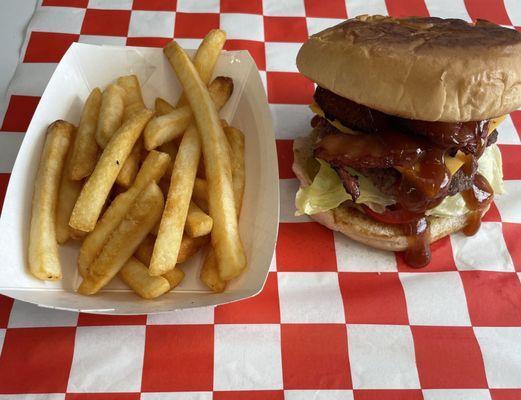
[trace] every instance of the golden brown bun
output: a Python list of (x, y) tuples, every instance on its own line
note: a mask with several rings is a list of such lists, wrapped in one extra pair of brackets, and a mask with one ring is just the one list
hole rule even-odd
[(474, 25), (458, 19), (418, 18), (395, 19), (381, 16), (358, 16), (314, 35), (302, 46), (297, 57), (297, 66), (300, 72), (321, 86), (345, 98), (392, 115), (418, 120), (457, 122), (486, 119), (506, 114), (521, 106), (521, 33), (484, 21), (479, 21)]
[[(369, 217), (357, 209), (346, 205), (341, 205), (333, 210), (309, 216), (313, 219), (332, 230), (340, 232), (354, 240), (376, 248), (393, 251), (404, 251), (407, 247), (407, 238), (399, 226), (381, 223)], [(293, 170), (304, 188), (312, 182), (307, 172), (306, 165), (312, 154), (312, 147), (316, 137), (316, 131), (312, 131), (311, 135), (294, 140), (294, 157)], [(430, 223), (431, 237), (431, 243), (463, 228), (468, 216), (450, 217), (438, 217), (430, 216), (426, 218)]]

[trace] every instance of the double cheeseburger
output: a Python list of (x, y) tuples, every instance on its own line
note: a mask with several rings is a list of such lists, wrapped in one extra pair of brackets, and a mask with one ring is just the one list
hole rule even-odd
[(297, 66), (301, 73), (317, 84), (311, 108), (315, 115), (311, 121), (312, 131), (309, 136), (297, 139), (294, 144), (295, 161), (293, 168), (301, 183), (296, 199), (297, 213), (309, 215), (326, 226), (362, 243), (381, 249), (405, 252), (405, 260), (411, 267), (422, 267), (430, 262), (430, 243), (459, 230), (468, 235), (475, 234), (494, 196), (503, 192), (501, 155), (496, 143), (498, 133), (496, 129), (506, 115), (521, 106), (521, 33), (481, 20), (473, 24), (458, 19), (416, 18), (397, 19), (381, 16), (358, 16), (312, 36), (304, 44), (297, 55)]

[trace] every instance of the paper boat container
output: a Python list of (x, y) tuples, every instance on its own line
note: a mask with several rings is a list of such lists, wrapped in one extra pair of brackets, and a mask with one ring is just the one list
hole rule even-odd
[(246, 185), (240, 221), (240, 231), (248, 261), (248, 269), (236, 280), (230, 283), (223, 294), (212, 294), (198, 279), (203, 256), (197, 255), (182, 266), (187, 276), (176, 289), (155, 300), (142, 300), (116, 278), (97, 295), (88, 297), (77, 294), (75, 290), (80, 282), (76, 266), (78, 243), (70, 242), (60, 250), (64, 278), (57, 282), (46, 282), (35, 279), (27, 271), (27, 247), (33, 185), (47, 126), (56, 119), (65, 119), (77, 125), (85, 99), (95, 86), (103, 88), (120, 75), (136, 74), (140, 80), (146, 105), (152, 109), (155, 98), (159, 96), (174, 102), (180, 94), (181, 88), (161, 49), (129, 47), (125, 48), (79, 44), (73, 44), (60, 62), (43, 95), (25, 136), (12, 172), (4, 203), (0, 224), (0, 252), (1, 256), (0, 293), (42, 306), (76, 311), (115, 314), (151, 313), (186, 308), (221, 304), (253, 296), (261, 290), (265, 281), (273, 254), (278, 225), (279, 189), (275, 141), (271, 118), (263, 85), (254, 61), (246, 51), (222, 52), (214, 74), (232, 77), (234, 82), (234, 93), (220, 114), (230, 124), (242, 130), (246, 138)]

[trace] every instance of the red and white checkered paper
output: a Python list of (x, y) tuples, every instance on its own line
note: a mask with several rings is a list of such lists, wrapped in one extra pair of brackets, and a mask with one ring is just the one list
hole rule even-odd
[(485, 18), (509, 27), (521, 26), (521, 3), (517, 0), (236, 0), (44, 0), (31, 21), (18, 68), (8, 94), (9, 99), (0, 134), (0, 193), (4, 193), (16, 152), (51, 73), (70, 44), (74, 41), (117, 45), (162, 46), (174, 37), (186, 48), (194, 48), (209, 29), (219, 27), (228, 32), (227, 49), (248, 49), (255, 59), (265, 82), (277, 137), (281, 195), (281, 221), (275, 259), (264, 290), (254, 298), (229, 305), (150, 316), (110, 317), (48, 310), (0, 296), (0, 400), (161, 399), (202, 399), (231, 400), (246, 399), (467, 400), (521, 400), (521, 199), (521, 112), (515, 112), (500, 126), (499, 145), (503, 154), (507, 194), (497, 199), (478, 234), (470, 239), (458, 234), (434, 244), (432, 265), (419, 271), (406, 267), (401, 256), (373, 250), (333, 233), (305, 217), (294, 217), (294, 195), (298, 184), (291, 170), (293, 139), (308, 132), (313, 84), (296, 72), (295, 57), (301, 44), (309, 35), (357, 14), (432, 15), (467, 19)]

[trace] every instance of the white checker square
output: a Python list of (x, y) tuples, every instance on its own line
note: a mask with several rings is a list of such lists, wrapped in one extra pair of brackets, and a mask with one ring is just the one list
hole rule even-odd
[(475, 327), (474, 331), (482, 352), (487, 380), (490, 388), (519, 388), (521, 381), (521, 327)]
[(298, 72), (296, 65), (296, 57), (301, 45), (300, 43), (289, 43), (267, 42), (265, 43), (266, 53), (266, 70), (269, 71), (292, 72)]
[(460, 232), (450, 236), (452, 246), (455, 264), (459, 270), (476, 270), (499, 271), (515, 271), (512, 259), (506, 245), (502, 232), (502, 225), (498, 222), (483, 222), (478, 232), (473, 236), (469, 237)]
[(521, 209), (519, 206), (519, 199), (521, 195), (521, 180), (505, 180), (504, 183), (505, 193), (494, 198), (494, 201), (498, 209), (501, 216), (501, 220), (504, 222), (521, 223)]
[(319, 32), (325, 29), (336, 25), (344, 21), (343, 19), (327, 18), (315, 18), (310, 17), (306, 18), (308, 33), (310, 36)]
[(88, 8), (93, 9), (102, 9), (123, 10), (131, 10), (133, 1), (131, 0), (89, 0)]
[(520, 138), (518, 133), (513, 123), (511, 116), (507, 115), (506, 119), (497, 127), (498, 133), (498, 137), (497, 144), (521, 144)]
[(304, 0), (263, 0), (263, 14), (267, 16), (305, 16), (305, 11)]
[(175, 13), (173, 12), (159, 11), (132, 11), (129, 27), (128, 36), (131, 37), (162, 37), (173, 38), (174, 29)]
[(409, 326), (391, 325), (348, 325), (348, 347), (353, 385), (353, 389), (416, 389), (420, 387), (416, 365), (412, 334)]
[(65, 400), (65, 394), (60, 394), (56, 393), (54, 394), (16, 394), (4, 395), (0, 395), (0, 400)]
[(425, 3), (430, 15), (443, 18), (457, 18), (462, 19), (466, 21), (472, 21), (468, 13), (465, 5), (464, 0), (425, 0)]
[(227, 39), (238, 39), (243, 40), (264, 41), (264, 27), (262, 15), (231, 13), (222, 13), (220, 16), (220, 28), (226, 31)]
[(78, 313), (67, 311), (58, 310), (42, 307), (29, 303), (16, 300), (13, 305), (10, 315), (8, 326), (8, 328), (50, 327), (65, 326), (76, 326), (78, 318)]
[(95, 35), (80, 35), (79, 40), (80, 43), (92, 44), (97, 45), (122, 46), (126, 46), (126, 37), (107, 36)]
[(510, 19), (510, 20), (514, 26), (521, 26), (521, 6), (520, 8), (519, 0), (503, 0), (506, 10)]
[(0, 329), (0, 354), (1, 354), (5, 337), (6, 331), (6, 329)]
[(175, 38), (176, 42), (184, 49), (197, 49), (201, 43), (203, 39), (185, 38)]
[(85, 13), (85, 9), (81, 8), (57, 7), (40, 7), (33, 17), (29, 25), (28, 31), (56, 32), (60, 33), (79, 34), (82, 26)]
[(212, 400), (212, 392), (186, 392), (168, 393), (163, 392), (159, 393), (142, 393), (140, 399), (143, 400)]
[(491, 400), (490, 394), (487, 389), (424, 389), (423, 394), (424, 400)]
[(356, 0), (346, 0), (346, 7), (348, 18), (352, 18), (357, 16), (365, 14), (374, 15), (388, 15), (387, 6), (386, 8), (385, 0), (362, 0), (364, 1)]
[[(345, 317), (338, 279), (338, 274), (334, 272), (278, 272), (278, 278), (279, 298), (282, 323), (345, 323)], [(313, 293), (312, 297), (309, 293)]]
[(352, 390), (286, 390), (284, 393), (284, 399), (287, 400), (352, 400), (354, 399)]
[(300, 182), (296, 179), (279, 179), (280, 199), (280, 222), (308, 222), (311, 220), (309, 216), (305, 215), (295, 216), (295, 194), (299, 188)]
[(24, 135), (17, 132), (10, 133), (3, 131), (0, 137), (0, 147), (2, 150), (2, 156), (0, 159), (0, 173), (10, 173), (14, 164), (17, 154), (22, 142)]
[(266, 94), (267, 92), (267, 75), (266, 71), (259, 71), (259, 74), (264, 87)]
[(277, 139), (293, 139), (297, 137), (307, 135), (311, 130), (310, 121), (314, 114), (307, 105), (271, 104), (269, 106), (273, 121), (275, 134)]
[(397, 265), (394, 253), (372, 248), (363, 244), (350, 239), (341, 233), (334, 232), (335, 247), (336, 253), (338, 271), (345, 272), (397, 272)]
[(141, 381), (145, 342), (145, 326), (104, 326), (102, 327), (77, 327), (76, 334), (74, 352), (67, 392), (139, 392), (141, 387)]
[(214, 339), (215, 343), (214, 358), (214, 390), (273, 390), (282, 389), (283, 385), (282, 380), (280, 325), (276, 324), (259, 324), (237, 325), (232, 324), (228, 325), (215, 325)]
[(465, 294), (459, 273), (455, 271), (451, 272), (425, 273), (400, 273), (399, 275), (405, 294), (410, 325), (429, 325), (433, 326), (437, 325), (450, 326), (469, 326), (471, 325), (467, 307)]
[(220, 0), (177, 0), (177, 11), (181, 12), (200, 13), (220, 13)]
[(214, 324), (214, 307), (202, 307), (200, 308), (178, 310), (166, 313), (150, 314), (147, 317), (147, 325), (167, 325), (174, 324), (178, 325), (193, 324)]

